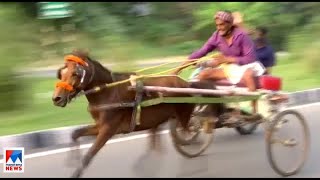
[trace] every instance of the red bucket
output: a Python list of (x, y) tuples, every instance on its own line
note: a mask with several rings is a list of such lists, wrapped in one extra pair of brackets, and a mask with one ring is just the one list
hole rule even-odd
[(281, 78), (269, 75), (264, 75), (259, 78), (261, 90), (262, 89), (276, 91), (280, 91), (282, 88), (282, 80)]

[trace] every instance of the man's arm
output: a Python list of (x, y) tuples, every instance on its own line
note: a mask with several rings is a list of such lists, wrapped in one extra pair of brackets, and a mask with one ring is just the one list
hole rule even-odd
[(244, 24), (243, 14), (237, 11), (232, 13), (234, 19), (233, 24), (235, 26), (241, 29), (245, 32), (250, 36), (252, 36), (254, 34), (254, 30), (248, 27)]
[[(197, 59), (203, 57), (216, 48), (217, 40), (217, 36), (216, 32), (212, 34), (212, 35), (204, 45), (198, 50), (193, 53), (189, 56), (188, 60), (181, 64), (180, 66), (184, 66), (192, 62), (194, 60), (192, 59)], [(173, 74), (179, 74), (180, 72), (181, 71), (187, 67), (188, 67), (187, 65), (186, 67), (182, 67), (175, 70)]]
[(257, 60), (256, 54), (255, 51), (255, 47), (254, 43), (248, 35), (243, 35), (243, 36), (240, 43), (242, 54), (242, 56), (237, 56), (227, 57), (226, 60), (227, 58), (226, 62), (231, 63), (235, 63), (241, 65), (243, 65), (251, 63)]
[(189, 56), (189, 60), (196, 59), (203, 57), (216, 48), (217, 40), (217, 36), (216, 31), (203, 46), (197, 51), (196, 51)]

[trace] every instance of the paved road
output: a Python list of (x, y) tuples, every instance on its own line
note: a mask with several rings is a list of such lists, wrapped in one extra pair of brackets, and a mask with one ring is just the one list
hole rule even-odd
[[(163, 153), (147, 153), (147, 138), (142, 138), (121, 142), (107, 144), (97, 156), (85, 173), (83, 177), (279, 177), (271, 168), (268, 163), (266, 156), (263, 132), (262, 128), (259, 128), (254, 135), (244, 136), (240, 136), (232, 129), (221, 129), (216, 132), (215, 137), (215, 141), (207, 151), (202, 156), (192, 159), (186, 159), (176, 152), (173, 147), (170, 138), (167, 134), (162, 135)], [(27, 159), (25, 162), (25, 173), (21, 174), (4, 174), (0, 171), (0, 177), (69, 177), (73, 169), (65, 165), (65, 159), (68, 153), (60, 153), (51, 155)], [(293, 177), (320, 177), (320, 161), (319, 157), (320, 147), (320, 142), (317, 140), (318, 136), (317, 132), (320, 127), (320, 122), (317, 117), (320, 109), (320, 105), (298, 109), (304, 114), (308, 121), (311, 133), (311, 150), (309, 158), (301, 172)], [(291, 160), (295, 158), (294, 152), (289, 152), (276, 159)], [(291, 133), (291, 137), (299, 132), (297, 128), (292, 126), (287, 133)], [(4, 164), (0, 164), (1, 171)], [(88, 149), (81, 149), (84, 152)]]

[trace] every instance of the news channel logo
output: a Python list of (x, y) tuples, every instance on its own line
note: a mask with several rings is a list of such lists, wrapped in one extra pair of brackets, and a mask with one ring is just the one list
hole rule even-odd
[(22, 147), (13, 147), (9, 148), (3, 148), (4, 159), (4, 173), (23, 173), (24, 171), (24, 148)]

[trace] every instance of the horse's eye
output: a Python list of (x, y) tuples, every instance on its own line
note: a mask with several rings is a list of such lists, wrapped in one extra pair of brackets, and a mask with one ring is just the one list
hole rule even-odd
[(61, 79), (61, 70), (60, 68), (57, 72), (57, 75), (56, 75), (58, 79), (62, 80)]
[(73, 76), (76, 76), (81, 77), (82, 75), (82, 69), (81, 68), (77, 68), (75, 72), (74, 71)]
[(71, 74), (73, 75), (71, 76), (77, 77), (75, 76), (79, 76), (79, 74), (77, 72), (75, 72)]
[(62, 77), (61, 76), (62, 70), (66, 69), (65, 68), (65, 66), (60, 68), (59, 68), (57, 72), (56, 77), (61, 80)]

